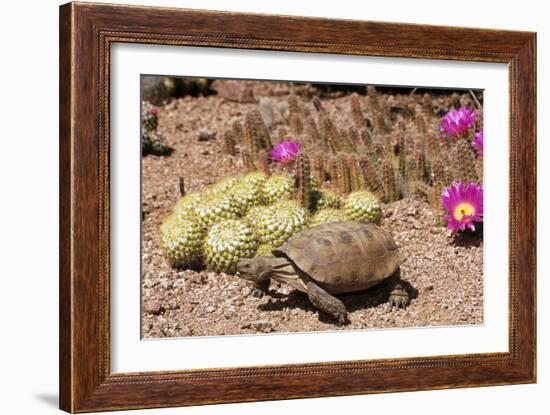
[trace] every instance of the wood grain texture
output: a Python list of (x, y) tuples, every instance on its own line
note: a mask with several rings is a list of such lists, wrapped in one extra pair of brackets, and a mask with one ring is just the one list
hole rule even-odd
[[(192, 405), (211, 403), (282, 399), (534, 382), (536, 378), (536, 274), (536, 117), (536, 37), (534, 33), (278, 16), (256, 15), (142, 7), (73, 3), (61, 6), (60, 15), (60, 407), (69, 412)], [(117, 42), (161, 44), (273, 50), (509, 63), (510, 72), (510, 298), (509, 352), (458, 356), (300, 364), (279, 366), (140, 373), (110, 373), (109, 310), (109, 91), (110, 45)]]

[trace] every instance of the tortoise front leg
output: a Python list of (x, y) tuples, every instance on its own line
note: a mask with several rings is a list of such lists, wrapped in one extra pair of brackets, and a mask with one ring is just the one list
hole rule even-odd
[(408, 293), (405, 288), (399, 272), (396, 272), (391, 278), (390, 282), (390, 286), (389, 303), (390, 309), (394, 307), (399, 308), (405, 308), (409, 304), (410, 298)]
[(347, 320), (347, 311), (342, 301), (341, 301), (327, 292), (312, 281), (307, 281), (307, 292), (309, 299), (314, 306), (337, 320), (339, 325), (345, 324)]
[(265, 279), (265, 280), (253, 283), (252, 285), (251, 292), (252, 296), (258, 298), (262, 298), (266, 293), (267, 295), (270, 285), (270, 278)]

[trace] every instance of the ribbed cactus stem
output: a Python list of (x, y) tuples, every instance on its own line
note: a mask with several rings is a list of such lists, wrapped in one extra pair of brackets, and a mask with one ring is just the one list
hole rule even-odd
[(313, 175), (317, 181), (318, 184), (321, 185), (325, 182), (325, 162), (323, 157), (322, 154), (317, 153), (313, 155), (312, 162)]
[(334, 126), (331, 119), (325, 112), (319, 114), (318, 124), (319, 126), (319, 132), (323, 141), (327, 144), (327, 147), (331, 149), (335, 153), (339, 151), (343, 150), (341, 141), (337, 130)]
[(257, 152), (261, 149), (270, 149), (272, 145), (270, 135), (268, 129), (263, 120), (262, 116), (258, 110), (252, 110), (245, 115), (245, 138), (247, 147), (254, 161), (257, 156)]
[(416, 121), (416, 128), (418, 132), (424, 136), (426, 134), (427, 130), (426, 123), (425, 119), (422, 114), (418, 114), (417, 113), (415, 123)]
[(444, 165), (441, 159), (434, 159), (436, 160), (432, 160), (431, 167), (431, 172), (432, 176), (431, 181), (434, 183), (439, 181), (440, 182), (446, 184), (447, 180), (446, 170)]
[(270, 158), (267, 151), (265, 150), (261, 150), (258, 152), (258, 156), (257, 165), (259, 170), (263, 172), (267, 175), (270, 175), (271, 171), (270, 170)]
[(329, 156), (326, 161), (326, 170), (328, 174), (330, 180), (332, 185), (333, 184), (336, 188), (338, 181), (338, 164), (335, 156)]
[(439, 138), (433, 135), (431, 135), (427, 137), (426, 142), (426, 152), (429, 160), (432, 161), (440, 159), (441, 154), (440, 149), (440, 145)]
[(296, 159), (295, 172), (296, 199), (304, 209), (311, 209), (312, 195), (311, 166), (308, 156), (304, 153), (300, 153)]
[(314, 97), (316, 98), (313, 98), (312, 102), (316, 110), (316, 111), (320, 113), (325, 112), (324, 108), (319, 98), (318, 97)]
[(295, 114), (302, 118), (303, 115), (302, 110), (297, 96), (293, 94), (289, 96), (288, 101), (288, 107), (290, 116), (295, 115)]
[(453, 173), (453, 179), (456, 181), (460, 181), (466, 183), (473, 182), (477, 182), (478, 179), (475, 166), (475, 159), (473, 147), (470, 146), (467, 141), (462, 139), (457, 141), (454, 154)]
[(352, 150), (357, 148), (363, 145), (363, 141), (357, 128), (352, 126), (350, 126), (347, 132), (350, 143), (352, 146)]
[(347, 159), (347, 163), (349, 168), (350, 182), (350, 191), (356, 191), (362, 189), (363, 187), (362, 175), (360, 173), (360, 169), (359, 169), (357, 157), (354, 155), (350, 155)]
[(303, 133), (304, 127), (301, 115), (297, 113), (291, 113), (289, 122), (291, 131), (295, 135), (300, 135)]
[(365, 127), (365, 117), (364, 117), (360, 101), (358, 95), (352, 95), (351, 100), (351, 113), (354, 124), (356, 128), (360, 129)]
[(383, 113), (378, 113), (378, 114), (375, 118), (375, 127), (379, 133), (385, 133), (389, 131), (389, 130), (386, 123), (386, 119)]
[(256, 169), (254, 162), (252, 158), (248, 149), (242, 149), (241, 154), (242, 162), (244, 167), (247, 172), (255, 171)]
[(304, 127), (304, 134), (309, 137), (310, 137), (311, 141), (317, 144), (321, 142), (321, 139), (315, 121), (311, 115), (305, 118)]
[(337, 177), (338, 189), (340, 193), (345, 194), (349, 193), (351, 190), (351, 186), (350, 169), (345, 155), (341, 154), (337, 157)]
[(360, 134), (363, 145), (367, 147), (368, 148), (372, 146), (373, 145), (372, 140), (370, 133), (367, 128), (364, 128), (360, 130)]
[(235, 141), (234, 136), (231, 130), (227, 130), (224, 132), (223, 139), (223, 145), (224, 153), (234, 156), (237, 154), (236, 146), (236, 142)]
[(374, 164), (367, 155), (361, 155), (359, 159), (359, 163), (361, 171), (366, 189), (376, 194), (380, 193), (382, 187), (381, 182)]
[(245, 135), (244, 133), (244, 129), (242, 124), (239, 120), (235, 120), (232, 124), (232, 133), (235, 141), (240, 144), (244, 144)]
[(382, 177), (384, 192), (384, 198), (386, 202), (392, 202), (398, 200), (398, 192), (396, 182), (396, 175), (394, 169), (393, 163), (389, 159), (385, 159), (382, 164)]

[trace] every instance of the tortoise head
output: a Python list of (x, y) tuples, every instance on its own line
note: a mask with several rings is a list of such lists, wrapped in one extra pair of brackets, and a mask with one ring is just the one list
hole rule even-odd
[(237, 276), (249, 281), (258, 283), (267, 280), (271, 277), (273, 266), (273, 257), (265, 256), (261, 256), (254, 258), (246, 258), (239, 261), (237, 265)]

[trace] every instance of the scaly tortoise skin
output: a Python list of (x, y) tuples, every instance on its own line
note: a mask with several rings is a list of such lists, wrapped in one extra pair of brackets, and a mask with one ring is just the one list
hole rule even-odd
[(391, 234), (375, 224), (353, 221), (345, 221), (318, 225), (296, 234), (284, 244), (273, 251), (274, 257), (260, 257), (242, 260), (238, 265), (238, 275), (257, 284), (258, 288), (265, 290), (270, 278), (286, 283), (308, 294), (310, 301), (318, 308), (337, 319), (341, 325), (347, 320), (347, 312), (342, 302), (332, 295), (365, 290), (393, 277), (389, 301), (391, 305), (406, 307), (409, 301), (409, 297), (401, 282), (398, 271), (405, 258), (401, 254)]

